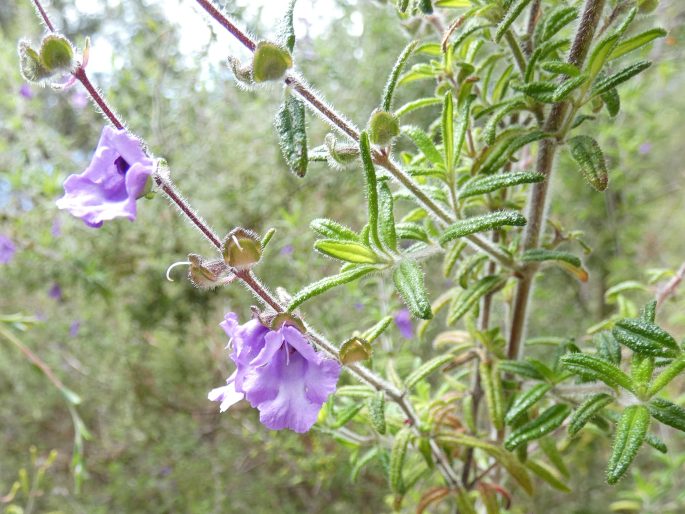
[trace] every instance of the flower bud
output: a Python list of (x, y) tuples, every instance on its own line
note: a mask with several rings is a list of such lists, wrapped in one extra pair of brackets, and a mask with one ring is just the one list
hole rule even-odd
[(42, 63), (45, 68), (52, 72), (63, 71), (69, 71), (73, 66), (74, 49), (68, 39), (58, 34), (49, 34), (44, 37), (41, 43), (40, 52), (40, 58)]
[(333, 167), (346, 168), (355, 162), (359, 156), (359, 149), (358, 145), (340, 145), (333, 134), (329, 133), (325, 138), (325, 145), (328, 152), (328, 164)]
[(277, 80), (283, 77), (285, 73), (292, 65), (292, 58), (289, 52), (285, 49), (273, 43), (262, 41), (256, 45), (253, 57), (252, 70), (252, 75), (255, 82), (261, 82)]
[(255, 265), (260, 260), (262, 252), (261, 242), (255, 233), (242, 228), (234, 228), (228, 235), (222, 244), (222, 254), (224, 258), (224, 262), (231, 267), (239, 270), (248, 269)]
[(207, 261), (202, 257), (196, 254), (191, 254), (187, 256), (190, 263), (188, 277), (192, 284), (201, 289), (211, 289), (231, 282), (235, 277), (230, 270), (222, 260)]
[(352, 338), (343, 343), (339, 351), (340, 360), (343, 364), (348, 365), (357, 362), (369, 359), (372, 355), (372, 349), (370, 344), (365, 340), (358, 337), (352, 337)]
[(398, 118), (391, 113), (385, 111), (377, 110), (373, 112), (369, 121), (369, 136), (372, 143), (377, 145), (386, 146), (400, 133), (400, 127)]

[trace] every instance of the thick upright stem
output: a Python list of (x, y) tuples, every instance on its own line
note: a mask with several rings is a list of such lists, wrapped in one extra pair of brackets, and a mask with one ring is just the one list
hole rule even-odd
[[(559, 134), (556, 139), (546, 139), (540, 145), (536, 170), (546, 176), (545, 180), (534, 185), (530, 191), (527, 216), (528, 220), (523, 237), (522, 251), (537, 248), (544, 228), (548, 191), (556, 153), (559, 142), (565, 134)], [(521, 343), (523, 339), (527, 320), (528, 307), (533, 281), (539, 266), (532, 264), (526, 267), (518, 284), (512, 314), (512, 320), (507, 353), (509, 359), (518, 359), (521, 355)], [(581, 68), (588, 52), (603, 10), (605, 0), (586, 0), (582, 17), (577, 29), (573, 44), (567, 62)], [(544, 124), (544, 131), (550, 133), (557, 133), (564, 123), (569, 103), (563, 102), (553, 106)]]

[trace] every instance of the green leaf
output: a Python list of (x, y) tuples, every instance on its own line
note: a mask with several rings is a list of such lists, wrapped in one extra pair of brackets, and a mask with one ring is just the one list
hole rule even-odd
[(568, 433), (572, 436), (578, 433), (585, 425), (589, 421), (605, 407), (614, 401), (614, 397), (605, 393), (598, 393), (591, 396), (578, 406), (571, 416), (568, 428)]
[(542, 131), (534, 130), (534, 131), (511, 138), (506, 144), (502, 145), (486, 159), (481, 168), (480, 172), (483, 174), (492, 174), (507, 163), (514, 153), (525, 146), (531, 143), (548, 137), (548, 134)]
[(618, 92), (615, 88), (611, 88), (600, 95), (606, 107), (608, 112), (611, 117), (615, 117), (619, 113), (620, 109), (620, 97)]
[(519, 110), (525, 107), (525, 103), (519, 100), (514, 100), (504, 104), (493, 113), (488, 120), (488, 121), (483, 129), (482, 134), (483, 138), (488, 145), (491, 145), (495, 142), (496, 130), (499, 123), (505, 116), (514, 111)]
[(507, 412), (505, 419), (506, 424), (510, 424), (527, 411), (543, 398), (548, 391), (552, 388), (552, 384), (538, 384), (529, 389), (528, 391), (520, 393), (516, 398)]
[(668, 453), (668, 448), (664, 442), (660, 439), (654, 435), (648, 432), (645, 437), (645, 442), (654, 448), (658, 451), (664, 454)]
[(363, 407), (365, 405), (362, 403), (356, 403), (348, 406), (338, 412), (335, 420), (330, 425), (331, 428), (336, 429), (341, 428), (355, 417)]
[(565, 368), (574, 373), (586, 377), (602, 381), (613, 388), (621, 387), (629, 391), (633, 391), (633, 386), (632, 381), (628, 375), (614, 365), (600, 358), (584, 353), (570, 353), (561, 357), (560, 362)]
[(593, 86), (593, 95), (600, 95), (614, 88), (650, 67), (652, 63), (649, 61), (640, 61), (629, 66), (616, 73), (597, 81)]
[(347, 262), (362, 264), (370, 264), (382, 262), (372, 249), (365, 245), (352, 241), (342, 241), (330, 239), (323, 239), (315, 242), (314, 247), (319, 252), (334, 258)]
[(588, 74), (582, 74), (564, 81), (553, 91), (552, 96), (554, 102), (560, 102), (567, 98), (573, 91), (583, 85), (588, 79)]
[(391, 109), (393, 95), (400, 75), (407, 61), (414, 51), (418, 43), (417, 41), (412, 41), (404, 48), (394, 65), (383, 91), (381, 105), (381, 110), (386, 111), (390, 111)]
[(655, 323), (657, 302), (656, 300), (652, 300), (646, 304), (641, 312), (641, 318), (650, 323)]
[(450, 354), (445, 354), (432, 358), (424, 363), (408, 375), (405, 381), (405, 386), (408, 390), (412, 388), (421, 381), (454, 359), (454, 356)]
[(543, 30), (541, 36), (541, 42), (547, 42), (568, 24), (577, 18), (578, 14), (578, 10), (573, 7), (562, 7), (556, 10), (547, 18), (542, 26)]
[(407, 114), (415, 110), (431, 106), (437, 105), (443, 103), (440, 98), (429, 97), (431, 98), (423, 98), (416, 100), (408, 102), (396, 110), (394, 114), (398, 118)]
[(45, 36), (42, 41), (39, 51), (40, 57), (40, 61), (45, 68), (52, 73), (58, 71), (69, 71), (74, 65), (73, 61), (74, 53), (73, 48), (69, 40), (60, 34), (52, 33)]
[(556, 441), (552, 436), (539, 439), (539, 447), (556, 468), (565, 478), (569, 478), (570, 474), (563, 457), (559, 451)]
[(376, 339), (386, 330), (393, 320), (393, 316), (386, 316), (383, 318), (373, 326), (364, 332), (361, 337), (370, 343)]
[(397, 494), (403, 494), (405, 491), (403, 480), (403, 471), (407, 448), (412, 435), (411, 430), (407, 427), (403, 428), (395, 435), (392, 450), (390, 455), (389, 472), (389, 482), (391, 490)]
[(287, 310), (291, 312), (300, 305), (312, 297), (317, 296), (337, 286), (354, 281), (369, 273), (378, 269), (377, 267), (368, 265), (361, 265), (340, 273), (336, 275), (324, 278), (307, 286), (298, 292), (292, 299)]
[(306, 173), (309, 161), (308, 156), (307, 140), (304, 103), (298, 98), (290, 93), (286, 90), (285, 98), (276, 116), (275, 125), (278, 135), (283, 156), (290, 170), (299, 177), (304, 177)]
[(379, 234), (383, 247), (393, 251), (397, 251), (397, 237), (394, 217), (393, 200), (391, 192), (387, 182), (384, 182), (379, 185)]
[(440, 244), (444, 245), (448, 242), (464, 236), (480, 232), (487, 231), (506, 226), (523, 226), (527, 223), (525, 217), (516, 211), (495, 211), (490, 213), (459, 220), (445, 230), (439, 239)]
[(625, 474), (645, 439), (650, 422), (650, 415), (648, 409), (642, 405), (632, 405), (625, 409), (618, 423), (614, 437), (612, 452), (607, 469), (607, 483), (614, 484)]
[(425, 287), (423, 271), (417, 262), (412, 260), (403, 260), (395, 270), (393, 274), (393, 278), (396, 288), (412, 315), (421, 319), (432, 319), (432, 314), (431, 307)]
[(296, 39), (293, 22), (294, 11), (296, 0), (290, 0), (279, 30), (278, 37), (279, 42), (292, 53), (294, 50)]
[(501, 287), (507, 280), (499, 275), (490, 275), (481, 279), (471, 287), (460, 294), (454, 297), (450, 305), (447, 317), (447, 324), (450, 325), (455, 323), (474, 307), (483, 296)]
[(645, 45), (658, 38), (664, 37), (667, 35), (667, 31), (662, 28), (655, 28), (646, 31), (631, 38), (625, 40), (617, 45), (610, 53), (608, 60), (612, 60), (622, 56)]
[(424, 131), (417, 127), (411, 126), (402, 126), (402, 132), (407, 135), (428, 160), (429, 159), (433, 164), (443, 166), (443, 158), (442, 156), (431, 139)]
[(350, 472), (350, 481), (354, 483), (357, 479), (362, 469), (373, 460), (379, 454), (379, 449), (376, 445), (366, 452), (360, 457), (354, 461), (354, 463)]
[(499, 42), (504, 35), (511, 26), (530, 2), (532, 0), (515, 0), (498, 26), (495, 36), (495, 41)]
[(438, 0), (434, 3), (436, 7), (451, 8), (471, 7), (471, 0)]
[(442, 138), (445, 158), (444, 161), (444, 166), (448, 173), (452, 171), (454, 164), (454, 125), (453, 102), (452, 93), (449, 91), (445, 94), (444, 98), (442, 114)]
[(504, 429), (504, 403), (501, 379), (499, 373), (499, 369), (490, 362), (485, 361), (481, 361), (479, 367), (481, 386), (485, 394), (486, 403), (492, 424), (498, 430)]
[(383, 436), (386, 432), (385, 407), (385, 395), (383, 391), (378, 391), (376, 395), (370, 398), (367, 402), (370, 420), (372, 425), (377, 432)]
[(407, 222), (403, 223), (399, 223), (395, 226), (398, 239), (407, 239), (428, 242), (429, 237), (426, 231), (420, 224), (411, 222)]
[(540, 478), (556, 489), (563, 492), (568, 493), (572, 492), (570, 488), (558, 477), (552, 468), (540, 460), (528, 459), (525, 464), (527, 468)]
[(536, 81), (534, 82), (530, 82), (519, 84), (512, 87), (517, 90), (538, 101), (545, 103), (555, 103), (554, 94), (558, 87), (560, 87), (556, 82), (550, 81)]
[(570, 408), (564, 404), (558, 404), (548, 408), (536, 418), (526, 423), (512, 432), (505, 440), (504, 446), (507, 450), (512, 451), (524, 444), (532, 440), (540, 438), (558, 428), (569, 414)]
[(530, 262), (559, 261), (565, 262), (575, 267), (582, 268), (582, 262), (578, 257), (570, 253), (561, 251), (541, 249), (532, 249), (525, 252), (521, 257), (521, 261), (526, 262)]
[(616, 322), (611, 332), (618, 342), (626, 346), (635, 352), (658, 357), (675, 357), (680, 351), (678, 344), (672, 336), (656, 325), (647, 321), (639, 319), (623, 319)]
[(497, 363), (500, 370), (506, 373), (519, 375), (528, 378), (536, 380), (543, 380), (543, 376), (538, 369), (527, 361), (509, 360), (502, 360)]
[(580, 75), (580, 71), (575, 65), (562, 61), (554, 60), (556, 61), (548, 61), (541, 64), (541, 68), (545, 71), (555, 74), (560, 75), (565, 75), (569, 77), (576, 77)]
[(509, 173), (499, 173), (482, 177), (476, 177), (465, 184), (459, 191), (459, 199), (468, 198), (472, 196), (480, 195), (508, 187), (517, 186), (523, 184), (531, 184), (545, 180), (545, 176), (541, 173), (537, 173), (532, 171), (513, 171)]
[(595, 139), (589, 136), (583, 135), (571, 137), (568, 141), (572, 157), (578, 165), (582, 174), (588, 183), (598, 191), (604, 191), (608, 185), (608, 173), (606, 163), (601, 149)]
[(458, 110), (457, 117), (457, 122), (455, 131), (456, 139), (454, 143), (454, 161), (449, 161), (455, 163), (459, 160), (466, 135), (466, 132), (468, 128), (470, 116), (469, 115), (471, 105), (476, 95), (468, 95), (461, 103)]
[(604, 331), (597, 334), (593, 337), (593, 341), (597, 347), (598, 352), (598, 356), (609, 362), (618, 366), (621, 362), (621, 348), (619, 344), (609, 331)]
[(648, 403), (647, 407), (651, 415), (660, 422), (681, 431), (685, 432), (685, 409), (682, 407), (667, 400), (660, 398), (655, 398)]
[(671, 362), (654, 380), (647, 393), (647, 395), (651, 397), (665, 387), (685, 369), (685, 355), (680, 355), (679, 357)]
[(533, 485), (526, 469), (513, 455), (502, 448), (478, 438), (461, 434), (455, 434), (446, 436), (439, 436), (440, 441), (446, 443), (450, 443), (479, 449), (486, 452), (504, 467), (507, 471), (530, 496), (533, 492)]
[(362, 159), (365, 176), (368, 216), (369, 222), (371, 240), (378, 248), (382, 248), (380, 240), (378, 222), (378, 201), (377, 182), (375, 168), (373, 163), (369, 139), (366, 131), (362, 131), (360, 135), (360, 152)]
[(587, 68), (590, 79), (594, 79), (598, 75), (611, 53), (614, 49), (620, 37), (618, 34), (613, 34), (606, 37), (596, 44), (588, 60)]
[(339, 240), (360, 242), (360, 239), (359, 235), (349, 228), (332, 220), (325, 218), (317, 218), (310, 223), (310, 227), (316, 232), (322, 236), (329, 239), (335, 239)]
[(467, 244), (464, 240), (458, 240), (447, 250), (444, 258), (442, 270), (443, 274), (446, 278), (450, 276), (455, 266)]

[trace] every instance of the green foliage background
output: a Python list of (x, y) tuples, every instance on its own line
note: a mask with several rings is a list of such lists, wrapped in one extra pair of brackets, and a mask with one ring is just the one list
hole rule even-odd
[[(15, 261), (0, 268), (0, 315), (20, 314), (38, 318), (16, 333), (83, 401), (78, 410), (94, 437), (86, 443), (85, 458), (88, 477), (76, 495), (69, 466), (74, 428), (61, 395), (12, 345), (0, 341), (0, 496), (10, 491), (20, 469), (29, 467), (29, 447), (34, 444), (41, 456), (56, 448), (59, 454), (41, 487), (34, 512), (192, 512), (377, 513), (391, 510), (381, 467), (368, 469), (356, 483), (350, 483), (349, 450), (325, 434), (273, 433), (260, 426), (253, 410), (242, 407), (222, 416), (206, 398), (207, 391), (221, 383), (229, 368), (218, 323), (229, 308), (247, 317), (252, 298), (237, 287), (209, 293), (196, 291), (176, 270), (174, 283), (163, 279), (167, 266), (192, 252), (203, 253), (208, 245), (159, 198), (140, 204), (137, 223), (114, 221), (95, 232), (54, 207), (65, 175), (85, 168), (104, 121), (92, 109), (78, 105), (77, 87), (62, 94), (33, 87), (33, 99), (21, 97), (15, 42), (23, 36), (39, 39), (41, 29), (29, 3), (11, 0), (0, 9), (0, 231), (20, 246)], [(183, 27), (168, 24), (158, 3), (134, 0), (103, 2), (102, 16), (78, 16), (70, 2), (54, 0), (49, 8), (58, 26), (78, 43), (87, 35), (106, 37), (115, 48), (111, 74), (94, 77), (134, 132), (145, 137), (155, 153), (168, 159), (178, 185), (218, 231), (238, 225), (262, 231), (274, 226), (278, 231), (260, 268), (265, 281), (292, 290), (334, 271), (333, 264), (313, 254), (309, 220), (323, 215), (359, 227), (362, 175), (355, 171), (333, 172), (324, 164), (314, 164), (304, 181), (286, 172), (271, 123), (281, 95), (278, 86), (247, 93), (237, 88), (225, 63), (178, 53), (177, 44)], [(566, 227), (582, 229), (594, 253), (586, 259), (592, 279), (582, 286), (563, 273), (548, 273), (537, 286), (530, 335), (565, 335), (575, 338), (616, 308), (603, 298), (607, 288), (625, 279), (648, 280), (647, 268), (676, 268), (684, 259), (682, 125), (685, 101), (683, 6), (665, 0), (655, 14), (672, 33), (651, 51), (657, 66), (622, 90), (623, 109), (617, 120), (600, 119), (599, 139), (611, 164), (611, 186), (606, 196), (593, 191), (579, 180), (566, 152), (558, 164), (551, 216)], [(320, 37), (298, 37), (297, 65), (321, 92), (361, 126), (377, 104), (387, 72), (407, 39), (390, 4), (339, 0), (340, 15)], [(683, 440), (664, 432), (672, 453), (635, 467), (632, 478), (611, 489), (601, 478), (608, 443), (585, 435), (573, 462), (575, 492), (558, 511), (559, 493), (541, 491), (521, 512), (606, 512), (613, 501), (641, 501), (645, 512), (683, 512)], [(400, 307), (381, 280), (332, 293), (307, 308), (311, 318), (337, 342)], [(672, 333), (684, 336), (685, 315), (680, 295), (659, 318)], [(239, 9), (233, 13), (259, 34), (272, 34), (274, 30)], [(310, 141), (317, 145), (328, 131), (322, 122), (310, 116)], [(353, 37), (352, 13), (363, 14), (364, 34)], [(59, 283), (64, 297), (55, 301), (47, 291)], [(379, 305), (364, 298), (370, 291), (384, 299)], [(407, 358), (425, 351), (414, 341)], [(81, 324), (77, 336), (69, 335), (73, 322)], [(649, 298), (649, 292), (637, 292), (636, 302)], [(401, 349), (398, 331), (394, 331), (395, 350)], [(99, 59), (96, 43), (90, 59)], [(292, 245), (292, 255), (279, 251)], [(55, 222), (62, 234), (52, 235)]]

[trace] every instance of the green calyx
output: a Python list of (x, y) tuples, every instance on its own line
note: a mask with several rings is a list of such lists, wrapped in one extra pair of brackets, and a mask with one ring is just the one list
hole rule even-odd
[(252, 77), (255, 82), (263, 82), (277, 80), (281, 79), (287, 70), (292, 67), (292, 58), (289, 52), (285, 49), (273, 43), (262, 41), (256, 45), (253, 57), (252, 70)]

